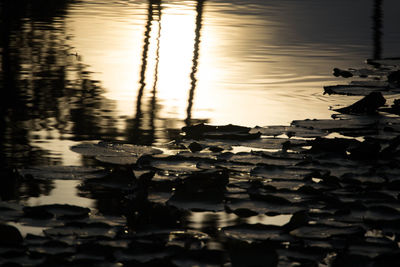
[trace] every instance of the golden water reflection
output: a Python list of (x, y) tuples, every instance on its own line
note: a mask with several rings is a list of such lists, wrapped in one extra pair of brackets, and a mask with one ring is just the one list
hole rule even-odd
[[(331, 64), (321, 71), (319, 55), (328, 58), (337, 56), (337, 47), (328, 49), (319, 44), (294, 44), (290, 46), (281, 46), (276, 41), (281, 29), (279, 23), (263, 14), (247, 14), (226, 12), (226, 6), (210, 1), (140, 1), (127, 4), (116, 2), (99, 2), (94, 8), (101, 8), (103, 13), (100, 17), (95, 11), (87, 12), (83, 1), (77, 8), (72, 8), (67, 21), (75, 37), (72, 41), (78, 53), (83, 55), (87, 64), (94, 72), (94, 78), (100, 80), (106, 91), (106, 97), (117, 101), (117, 115), (135, 118), (136, 128), (160, 126), (167, 119), (176, 120), (175, 127), (181, 127), (193, 118), (208, 119), (210, 123), (232, 123), (248, 125), (288, 124), (292, 119), (327, 117), (331, 114), (328, 108), (327, 99), (322, 96), (322, 82), (328, 84), (334, 80), (330, 77)], [(146, 125), (137, 125), (152, 118), (156, 120)], [(304, 54), (303, 58), (293, 61), (297, 54)], [(311, 58), (306, 55), (316, 48)], [(112, 10), (108, 17), (104, 10)]]

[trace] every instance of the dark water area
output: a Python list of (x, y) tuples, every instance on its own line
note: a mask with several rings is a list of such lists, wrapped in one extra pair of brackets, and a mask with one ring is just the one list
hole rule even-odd
[[(178, 202), (178, 206), (189, 199), (183, 183), (179, 184), (173, 179), (189, 176), (202, 191), (204, 185), (196, 184), (200, 155), (194, 160), (190, 151), (182, 151), (183, 162), (168, 158), (171, 141), (180, 137), (182, 127), (203, 123), (218, 125), (233, 124), (249, 127), (273, 125), (289, 125), (293, 120), (326, 119), (337, 113), (332, 108), (353, 103), (359, 96), (323, 95), (323, 87), (351, 80), (332, 76), (332, 68), (365, 68), (365, 60), (399, 56), (400, 38), (399, 2), (395, 0), (317, 1), (200, 0), (194, 1), (139, 0), (135, 1), (46, 0), (32, 1), (1, 1), (0, 86), (0, 152), (1, 176), (11, 178), (1, 182), (2, 212), (12, 205), (30, 206), (64, 204), (89, 207), (91, 211), (50, 206), (36, 213), (46, 216), (57, 208), (72, 218), (106, 216), (107, 223), (117, 228), (124, 224), (141, 225), (126, 214), (125, 207), (133, 207), (147, 214), (139, 204), (126, 205), (132, 192), (130, 177), (147, 177), (142, 171), (113, 167), (112, 160), (130, 160), (129, 157), (112, 158), (114, 152), (123, 153), (142, 149), (135, 146), (119, 147), (118, 143), (153, 146), (165, 152), (152, 163), (161, 171), (153, 176), (158, 192), (144, 196), (154, 202), (148, 211), (171, 215), (176, 210), (160, 210), (156, 203)], [(252, 144), (261, 147), (268, 141), (274, 144), (258, 154), (233, 154), (251, 149), (235, 144), (232, 155), (223, 155), (214, 162), (201, 162), (201, 169), (230, 168), (234, 175), (222, 186), (214, 181), (227, 178), (225, 172), (213, 171), (205, 182), (206, 189), (218, 193), (221, 186), (225, 198), (234, 200), (227, 209), (218, 198), (218, 208), (195, 208), (183, 216), (186, 229), (201, 229), (212, 236), (220, 227), (233, 235), (255, 236), (260, 229), (284, 244), (288, 233), (275, 234), (276, 228), (229, 228), (245, 224), (293, 227), (289, 223), (294, 214), (302, 220), (304, 204), (314, 203), (313, 216), (324, 221), (318, 212), (319, 198), (301, 199), (302, 195), (325, 189), (319, 183), (325, 178), (336, 197), (357, 201), (349, 193), (360, 184), (375, 187), (375, 180), (388, 182), (392, 177), (372, 177), (372, 182), (356, 176), (349, 187), (340, 188), (332, 176), (287, 169), (291, 163), (312, 164), (303, 160), (300, 149), (288, 157), (264, 156), (285, 146), (274, 139)], [(273, 184), (272, 208), (252, 204), (246, 192), (260, 186), (260, 181), (250, 182), (245, 180), (253, 174)], [(50, 227), (47, 237), (62, 235), (55, 230), (60, 224), (55, 218), (48, 226), (29, 224), (25, 219), (13, 222), (23, 234), (43, 235), (43, 228)], [(279, 170), (295, 177), (295, 181), (277, 176), (278, 171), (258, 166), (261, 157), (261, 163), (279, 165)], [(308, 129), (300, 139), (290, 139), (294, 147), (316, 133)], [(206, 144), (209, 153), (203, 157), (217, 157), (209, 151), (230, 145), (218, 143)], [(360, 235), (359, 228), (346, 225), (340, 234)], [(348, 164), (341, 165), (334, 171), (353, 170), (361, 166)], [(337, 210), (338, 214), (353, 222), (360, 216), (347, 217), (346, 210)], [(347, 220), (326, 223), (341, 229)], [(308, 237), (307, 229), (296, 233), (295, 238)], [(115, 150), (98, 153), (105, 144)], [(193, 237), (193, 243), (203, 239), (197, 232)], [(24, 214), (29, 214), (25, 208), (11, 206)], [(208, 243), (210, 247), (221, 245), (219, 240)], [(170, 241), (180, 243), (179, 232)], [(112, 142), (94, 146), (99, 140)], [(181, 190), (177, 197), (169, 196), (177, 190)], [(390, 210), (396, 220), (399, 212)], [(109, 180), (101, 180), (105, 177), (115, 179), (116, 184)], [(324, 226), (317, 226), (316, 232), (324, 230)], [(307, 120), (297, 124), (308, 126)], [(260, 192), (253, 193), (258, 197), (264, 197)], [(281, 203), (287, 210), (279, 211)], [(376, 238), (372, 230), (366, 233)], [(237, 167), (228, 164), (241, 162)], [(281, 133), (279, 127), (272, 130)], [(200, 194), (200, 202), (206, 199)], [(378, 238), (386, 238), (385, 232)], [(372, 193), (366, 197), (377, 197)]]

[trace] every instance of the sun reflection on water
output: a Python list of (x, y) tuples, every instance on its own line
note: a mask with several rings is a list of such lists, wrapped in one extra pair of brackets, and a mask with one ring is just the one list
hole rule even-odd
[[(94, 3), (85, 0), (69, 9), (68, 24), (74, 37), (71, 42), (84, 57), (84, 61), (93, 72), (93, 77), (101, 82), (106, 91), (105, 96), (117, 101), (116, 113), (142, 123), (153, 117), (153, 125), (167, 123), (178, 128), (193, 119), (206, 119), (209, 123), (218, 124), (235, 123), (249, 126), (289, 124), (293, 120), (311, 118), (329, 118), (332, 113), (327, 107), (337, 102), (337, 97), (322, 95), (322, 86), (337, 84), (337, 79), (330, 74), (333, 67), (362, 66), (364, 58), (368, 57), (370, 28), (362, 26), (370, 23), (370, 6), (353, 3), (345, 8), (339, 3), (331, 3), (327, 6), (314, 1), (299, 3), (292, 1), (236, 1), (219, 0), (215, 1), (197, 0), (186, 1), (166, 0), (132, 1), (128, 2), (99, 0)], [(359, 11), (359, 20), (354, 21), (351, 10)], [(339, 21), (334, 15), (344, 13), (345, 18)], [(343, 32), (343, 27), (353, 34)]]
[[(79, 53), (84, 56), (84, 61), (93, 72), (92, 76), (101, 82), (106, 91), (106, 97), (117, 101), (116, 115), (133, 118), (135, 126), (128, 126), (121, 124), (121, 128), (128, 127), (152, 127), (142, 125), (151, 125), (174, 121), (174, 127), (181, 127), (192, 122), (192, 119), (205, 119), (215, 124), (232, 123), (248, 125), (287, 124), (299, 114), (306, 116), (312, 113), (307, 106), (293, 99), (299, 96), (313, 101), (314, 109), (324, 109), (324, 114), (328, 115), (325, 99), (310, 97), (309, 88), (320, 87), (324, 76), (319, 73), (309, 73), (314, 66), (312, 61), (308, 68), (298, 67), (293, 61), (293, 55), (302, 50), (311, 51), (305, 44), (297, 44), (296, 48), (289, 46), (281, 46), (275, 39), (282, 29), (282, 25), (273, 19), (273, 12), (249, 6), (238, 13), (235, 5), (225, 5), (208, 1), (169, 1), (152, 0), (135, 2), (123, 6), (113, 2), (101, 2), (103, 17), (95, 16), (82, 7), (76, 9), (72, 8), (69, 17), (69, 24), (74, 37), (73, 43)], [(294, 92), (292, 87), (305, 89)], [(121, 10), (121, 15), (117, 16), (117, 10)]]

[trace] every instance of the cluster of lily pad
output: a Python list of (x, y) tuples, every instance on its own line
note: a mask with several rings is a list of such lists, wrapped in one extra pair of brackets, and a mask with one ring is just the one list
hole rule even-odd
[[(70, 149), (87, 157), (94, 157), (101, 167), (32, 167), (9, 175), (18, 180), (74, 179), (82, 181), (79, 187), (80, 195), (97, 200), (93, 209), (69, 205), (45, 205), (28, 207), (13, 201), (0, 201), (0, 214), (3, 221), (0, 225), (0, 266), (398, 266), (400, 255), (400, 122), (397, 116), (390, 116), (382, 112), (397, 110), (398, 100), (391, 108), (384, 107), (386, 94), (399, 93), (399, 66), (396, 59), (370, 62), (374, 68), (358, 70), (335, 70), (334, 75), (346, 77), (361, 76), (362, 82), (353, 81), (350, 85), (325, 88), (325, 92), (362, 95), (367, 97), (348, 107), (341, 109), (334, 119), (293, 121), (290, 126), (276, 126), (251, 128), (233, 125), (215, 126), (201, 124), (182, 128), (182, 137), (162, 149), (128, 144), (103, 142), (77, 145)], [(37, 226), (44, 228), (40, 234), (29, 233), (23, 238), (18, 228)]]

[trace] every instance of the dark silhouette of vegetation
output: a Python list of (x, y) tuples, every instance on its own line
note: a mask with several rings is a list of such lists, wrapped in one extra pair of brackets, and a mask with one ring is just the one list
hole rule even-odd
[(372, 20), (373, 18), (373, 28), (372, 26), (373, 32), (373, 49), (374, 47), (373, 55), (373, 59), (380, 59), (382, 54), (382, 34), (383, 36), (382, 29), (382, 15), (383, 17), (382, 10), (382, 6), (383, 0), (374, 0), (374, 6)]
[(95, 81), (90, 80), (90, 75), (67, 42), (68, 37), (66, 32), (63, 18), (66, 14), (68, 5), (75, 1), (19, 1), (4, 1), (1, 5), (1, 60), (2, 68), (1, 83), (2, 89), (0, 135), (1, 145), (0, 149), (1, 159), (4, 164), (13, 165), (40, 164), (52, 162), (57, 164), (58, 160), (47, 156), (47, 152), (33, 145), (36, 135), (42, 135), (51, 139), (52, 131), (56, 131), (61, 135), (70, 135), (72, 139), (78, 140), (97, 139), (112, 139), (118, 134), (112, 122), (115, 119), (107, 117), (102, 107), (114, 105), (101, 96), (103, 90)]
[(191, 82), (191, 86), (189, 92), (188, 104), (187, 109), (187, 117), (185, 121), (186, 125), (187, 126), (191, 125), (193, 103), (194, 95), (197, 83), (196, 72), (197, 74), (199, 56), (200, 54), (201, 30), (202, 26), (203, 12), (204, 4), (205, 0), (198, 0), (196, 7), (196, 22), (194, 46), (192, 63), (193, 62), (192, 68), (190, 76)]

